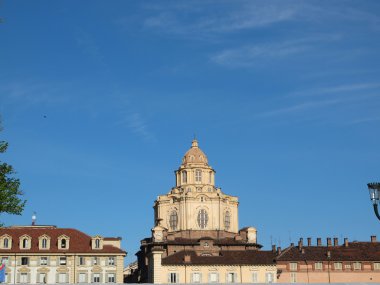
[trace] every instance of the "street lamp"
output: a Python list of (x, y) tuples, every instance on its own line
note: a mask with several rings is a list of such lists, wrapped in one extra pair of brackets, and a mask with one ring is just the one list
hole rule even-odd
[(380, 183), (376, 182), (377, 183), (369, 183), (367, 184), (370, 196), (370, 198), (373, 204), (375, 214), (380, 221), (380, 217), (378, 209), (379, 200), (380, 192)]

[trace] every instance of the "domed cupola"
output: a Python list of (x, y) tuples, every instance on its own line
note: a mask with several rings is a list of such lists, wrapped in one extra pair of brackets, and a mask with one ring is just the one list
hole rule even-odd
[(192, 146), (191, 147), (186, 153), (183, 158), (182, 163), (183, 166), (187, 166), (193, 164), (195, 164), (208, 165), (208, 161), (207, 157), (204, 152), (200, 149), (198, 145), (198, 142), (195, 138), (192, 142)]

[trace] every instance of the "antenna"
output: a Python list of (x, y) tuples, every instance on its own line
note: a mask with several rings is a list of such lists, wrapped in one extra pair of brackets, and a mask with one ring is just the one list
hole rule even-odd
[(32, 219), (32, 226), (35, 226), (36, 225), (36, 221), (37, 217), (36, 216), (36, 212), (33, 212)]

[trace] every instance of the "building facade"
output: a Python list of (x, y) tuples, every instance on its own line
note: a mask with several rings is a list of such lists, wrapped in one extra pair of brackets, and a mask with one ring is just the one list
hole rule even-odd
[(54, 226), (12, 226), (14, 227), (0, 228), (0, 260), (6, 264), (6, 283), (12, 284), (21, 283), (28, 283), (32, 284), (45, 283), (123, 283), (123, 277), (124, 259), (126, 252), (121, 249), (121, 238), (110, 238), (102, 237), (98, 235), (93, 237), (89, 236), (82, 232), (75, 229), (70, 229), (58, 228)]
[(302, 239), (298, 242), (298, 246), (294, 246), (294, 244), (282, 251), (280, 249), (276, 258), (277, 274), (279, 283), (380, 283), (380, 243), (376, 241), (376, 236), (372, 236), (370, 242), (349, 242), (345, 238), (343, 244), (339, 244), (338, 238), (327, 238), (326, 244), (322, 245), (321, 239), (317, 237), (317, 244), (312, 246), (311, 238), (307, 238), (307, 243), (305, 246)]
[(136, 282), (163, 283), (242, 283), (263, 282), (271, 283), (276, 282), (275, 251), (261, 251), (261, 245), (257, 243), (257, 230), (251, 226), (239, 230), (238, 217), (238, 198), (222, 192), (220, 188), (215, 186), (215, 171), (208, 163), (208, 158), (199, 147), (197, 140), (193, 140), (191, 147), (185, 154), (179, 167), (175, 172), (176, 184), (167, 194), (158, 196), (154, 204), (154, 226), (151, 236), (141, 241), (140, 251), (136, 254), (138, 259), (138, 268), (134, 272), (135, 276), (127, 278)]

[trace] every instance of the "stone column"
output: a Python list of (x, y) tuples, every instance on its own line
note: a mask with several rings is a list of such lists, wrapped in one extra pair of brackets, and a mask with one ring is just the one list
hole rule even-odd
[(149, 263), (150, 261), (148, 272), (148, 282), (155, 284), (159, 284), (163, 283), (162, 280), (163, 279), (161, 271), (162, 264), (161, 263), (162, 259), (162, 255), (164, 251), (165, 250), (160, 249), (156, 248), (158, 249), (153, 248), (149, 258)]

